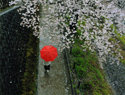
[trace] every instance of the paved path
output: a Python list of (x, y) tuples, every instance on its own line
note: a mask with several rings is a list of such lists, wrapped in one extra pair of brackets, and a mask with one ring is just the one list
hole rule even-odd
[[(44, 76), (44, 70), (43, 59), (40, 58), (40, 54), (39, 56), (38, 71), (37, 88), (37, 95), (72, 95), (70, 94), (71, 92), (70, 86), (69, 84), (69, 80), (67, 78), (66, 70), (63, 57), (63, 54), (58, 51), (58, 57), (52, 62), (51, 63), (50, 69), (49, 76)], [(49, 6), (50, 7), (52, 8), (53, 7), (52, 3), (51, 5), (47, 5), (41, 6), (41, 10), (42, 10), (40, 14), (41, 14), (40, 20), (41, 20), (40, 26), (44, 28), (43, 31), (45, 31), (45, 35), (46, 35), (45, 38), (42, 36), (40, 37), (39, 52), (45, 45), (49, 45), (50, 43), (48, 38), (46, 34), (47, 34), (48, 32), (53, 30), (55, 24), (54, 23), (54, 19), (50, 18), (49, 18), (46, 16), (52, 15), (50, 11), (48, 11)], [(50, 21), (51, 24), (53, 22), (52, 26), (47, 23), (46, 20)], [(57, 48), (57, 46), (54, 46), (53, 44), (53, 46)], [(44, 9), (43, 7), (45, 7), (45, 11)], [(70, 88), (69, 89), (69, 90), (66, 89)], [(55, 27), (57, 27), (56, 25)]]

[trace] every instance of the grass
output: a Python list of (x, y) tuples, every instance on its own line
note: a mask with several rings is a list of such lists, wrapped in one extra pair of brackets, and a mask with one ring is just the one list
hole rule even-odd
[[(89, 52), (88, 48), (86, 52), (82, 52), (82, 47), (79, 45), (84, 44), (84, 41), (81, 42), (81, 44), (79, 39), (75, 39), (75, 43), (73, 44), (72, 53), (71, 57), (73, 61), (72, 62), (76, 61), (75, 68), (74, 70), (73, 67), (73, 63), (71, 63), (72, 65), (72, 69), (77, 72), (76, 74), (78, 75), (77, 79), (81, 79), (82, 81), (81, 87), (82, 89), (83, 95), (114, 95), (114, 93), (111, 87), (108, 83), (106, 79), (104, 71), (100, 68), (97, 57), (96, 53), (93, 54), (95, 55), (90, 54), (90, 50)], [(125, 36), (120, 36), (120, 35), (116, 30), (116, 29), (115, 25), (111, 25), (111, 31), (114, 27), (114, 33), (119, 37), (115, 38), (112, 37), (107, 41), (112, 42), (110, 41), (114, 42), (112, 43), (113, 45), (116, 41), (116, 39), (121, 41), (120, 42), (119, 45), (122, 50), (121, 52), (120, 52), (123, 57), (124, 58), (119, 60), (124, 63), (125, 63), (125, 45), (124, 47), (125, 41)], [(81, 89), (80, 88), (75, 88), (76, 91), (78, 95), (82, 95), (77, 91)], [(76, 31), (79, 32), (75, 35), (77, 36), (81, 34), (81, 31), (79, 30)], [(105, 22), (105, 19), (108, 20), (108, 19), (102, 17), (104, 19), (101, 21)], [(104, 27), (102, 26), (98, 27), (101, 29)], [(85, 25), (85, 23), (83, 23), (81, 24)], [(77, 85), (77, 83), (75, 83), (73, 84)], [(79, 23), (80, 25), (80, 20)], [(91, 29), (90, 31), (92, 31)]]
[[(76, 49), (77, 46), (77, 50), (79, 51), (83, 50), (81, 49), (83, 48), (77, 45), (73, 45), (74, 47), (73, 46), (72, 53), (73, 55), (70, 56), (72, 56), (72, 60), (75, 60), (73, 61), (72, 62), (72, 66), (71, 66), (73, 70), (76, 70), (78, 77), (76, 78), (80, 77), (78, 78), (82, 80), (81, 88), (84, 95), (111, 95), (113, 93), (111, 88), (109, 84), (107, 83), (105, 78), (105, 74), (101, 68), (100, 67), (98, 63), (98, 61), (96, 53), (92, 54), (94, 55), (90, 54), (90, 52), (87, 48), (87, 51), (83, 53), (79, 53), (78, 51), (79, 54), (79, 56), (74, 56), (75, 53), (76, 55), (76, 53), (73, 49)], [(77, 91), (81, 89), (76, 88), (77, 84), (74, 83), (76, 92), (79, 93), (81, 93)], [(73, 62), (76, 61), (75, 69), (73, 69)], [(76, 44), (75, 42), (74, 44)]]
[[(112, 88), (110, 86), (107, 81), (105, 77), (105, 73), (104, 72), (100, 67), (98, 63), (98, 61), (96, 53), (94, 53), (93, 55), (89, 53), (91, 52), (91, 51), (87, 49), (87, 51), (85, 52), (82, 51), (82, 47), (80, 45), (79, 39), (75, 39), (75, 43), (73, 45), (71, 58), (73, 58), (70, 60), (75, 60), (71, 62), (75, 62), (76, 62), (75, 66), (75, 70), (74, 68), (73, 70), (73, 63), (70, 64), (72, 64), (71, 68), (72, 66), (73, 71), (74, 71), (78, 72), (75, 74), (78, 75), (77, 79), (81, 79), (82, 81), (81, 88), (76, 88), (76, 86), (79, 84), (75, 83), (73, 84), (76, 85), (75, 87), (74, 85), (75, 90), (78, 95), (81, 95), (80, 90), (81, 89), (82, 89), (83, 95), (109, 95), (113, 94)], [(80, 43), (85, 43), (83, 42), (82, 42)]]
[(81, 55), (83, 51), (78, 47), (72, 49), (72, 54), (75, 56), (80, 56)]
[[(83, 48), (85, 48), (80, 46), (84, 44), (84, 41), (85, 39), (81, 41), (81, 40), (78, 39), (78, 35), (81, 35), (81, 30), (78, 30), (77, 28), (77, 32), (75, 36), (76, 36), (75, 43), (73, 45), (72, 51), (71, 60), (72, 60), (71, 63), (72, 72), (76, 72), (76, 73), (72, 75), (74, 75), (74, 79), (72, 79), (73, 86), (77, 94), (78, 95), (113, 95), (114, 93), (111, 87), (108, 83), (106, 79), (104, 71), (100, 68), (100, 67), (96, 53), (94, 51), (94, 54), (90, 54), (91, 52), (87, 47), (85, 52), (82, 51)], [(79, 83), (73, 80), (81, 80), (80, 88), (77, 88), (78, 84)], [(81, 24), (85, 25), (85, 23), (83, 20), (82, 24), (79, 20), (78, 22), (79, 26)], [(73, 68), (74, 66), (74, 61), (75, 63), (76, 61), (75, 68)], [(103, 22), (106, 20), (102, 17), (103, 21), (102, 19)], [(112, 38), (109, 39), (114, 41), (116, 41)], [(104, 27), (102, 26), (99, 28), (101, 29)], [(92, 29), (90, 29), (90, 32), (92, 32)]]

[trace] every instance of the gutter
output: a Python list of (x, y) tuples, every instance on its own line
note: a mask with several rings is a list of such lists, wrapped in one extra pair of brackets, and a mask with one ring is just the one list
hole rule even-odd
[(69, 77), (71, 85), (72, 95), (75, 95), (75, 93), (74, 89), (72, 85), (71, 78), (72, 77), (69, 70), (70, 70), (69, 65), (69, 58), (67, 57), (69, 57), (67, 53), (69, 51), (66, 49), (64, 49), (64, 52), (66, 56), (64, 57), (66, 57), (66, 61), (68, 70)]

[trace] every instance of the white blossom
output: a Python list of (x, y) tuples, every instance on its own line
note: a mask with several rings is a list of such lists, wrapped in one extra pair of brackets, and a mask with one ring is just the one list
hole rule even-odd
[[(112, 34), (114, 31), (114, 27), (111, 33), (106, 29), (112, 30), (110, 28), (111, 23), (112, 24), (113, 24), (113, 20), (112, 17), (114, 18), (115, 16), (115, 22), (119, 23), (117, 24), (118, 30), (121, 35), (122, 36), (125, 31), (125, 25), (123, 25), (123, 21), (125, 20), (125, 12), (121, 10), (119, 10), (115, 5), (114, 6), (112, 1), (107, 7), (100, 3), (102, 1), (98, 0), (93, 0), (97, 3), (95, 5), (102, 7), (102, 10), (98, 9), (92, 10), (92, 7), (88, 6), (88, 4), (84, 3), (89, 1), (87, 0), (86, 0), (82, 3), (87, 7), (85, 7), (81, 9), (82, 4), (77, 3), (77, 4), (73, 1), (72, 3), (71, 0), (66, 0), (66, 1), (62, 3), (68, 6), (66, 7), (65, 7), (60, 4), (58, 6), (57, 2), (54, 6), (56, 8), (52, 10), (50, 10), (51, 8), (48, 9), (55, 15), (58, 16), (58, 12), (61, 16), (60, 17), (60, 18), (55, 19), (56, 23), (56, 24), (60, 26), (60, 29), (56, 28), (53, 29), (55, 30), (51, 33), (46, 34), (48, 35), (52, 43), (56, 43), (64, 42), (63, 47), (59, 47), (58, 51), (59, 50), (61, 51), (67, 47), (68, 48), (69, 48), (68, 44), (72, 42), (68, 39), (67, 38), (67, 37), (69, 34), (72, 39), (73, 43), (75, 43), (73, 39), (75, 39), (72, 37), (75, 37), (75, 33), (78, 31), (73, 31), (74, 35), (70, 35), (72, 32), (70, 30), (68, 26), (68, 25), (65, 24), (66, 19), (65, 16), (67, 16), (71, 17), (70, 21), (69, 22), (70, 26), (74, 21), (75, 17), (74, 14), (78, 13), (79, 15), (78, 21), (84, 21), (86, 25), (85, 26), (81, 24), (80, 25), (76, 24), (77, 27), (81, 32), (82, 30), (82, 36), (79, 36), (80, 41), (81, 40), (85, 37), (86, 37), (85, 45), (90, 47), (88, 48), (93, 51), (91, 44), (94, 42), (91, 42), (91, 39), (93, 39), (95, 34), (96, 39), (94, 39), (94, 41), (97, 46), (97, 48), (101, 48), (102, 50), (99, 51), (100, 57), (105, 53), (106, 55), (110, 51), (112, 52), (110, 48), (114, 48), (114, 44), (113, 46), (108, 40), (111, 36), (109, 35)], [(41, 11), (36, 7), (37, 0), (33, 0), (35, 1), (29, 2), (25, 1), (25, 4), (21, 6), (21, 8), (17, 10), (19, 12), (25, 9), (27, 9), (27, 12), (21, 14), (25, 17), (22, 17), (23, 21), (20, 24), (20, 25), (29, 27), (33, 26), (33, 30), (34, 28), (35, 30), (33, 34), (36, 36), (40, 37), (40, 35), (44, 35), (42, 28), (39, 26), (36, 20), (40, 21), (40, 16), (36, 16), (35, 12), (37, 11)], [(104, 28), (101, 30), (99, 30), (99, 27), (101, 24), (97, 22), (102, 15), (110, 20), (105, 20), (104, 24), (103, 22)], [(64, 26), (66, 28), (65, 35), (59, 35), (59, 33), (57, 34), (53, 35), (51, 34), (56, 32), (55, 31), (63, 33), (64, 32), (63, 30)], [(44, 19), (45, 23), (48, 23), (48, 25), (53, 25), (53, 23), (50, 23), (50, 21), (46, 19)], [(46, 6), (46, 0), (38, 0), (41, 4), (45, 4)], [(73, 7), (76, 8), (78, 8), (78, 11), (73, 14), (70, 13), (73, 13)], [(90, 18), (83, 17), (89, 15), (89, 13), (93, 14), (93, 16), (90, 16)], [(103, 59), (105, 62), (105, 58), (100, 58), (101, 61), (100, 62), (102, 68), (102, 63)], [(93, 27), (93, 33), (90, 33), (89, 29), (92, 29)], [(30, 16), (31, 15), (31, 19), (27, 19), (26, 17)], [(123, 58), (120, 54), (116, 55)], [(82, 12), (86, 12), (88, 14), (83, 14)], [(10, 2), (10, 4), (14, 4), (14, 2)], [(99, 34), (103, 36), (97, 36)], [(108, 45), (104, 45), (105, 42)], [(30, 6), (34, 5), (34, 7), (32, 7)], [(93, 25), (97, 24), (97, 26), (95, 26)], [(37, 28), (38, 26), (39, 30), (37, 30)], [(40, 30), (40, 33), (37, 32)], [(64, 12), (63, 13), (59, 13), (60, 12)], [(29, 24), (29, 26), (27, 25), (25, 24)], [(86, 32), (83, 33), (83, 30), (84, 31)], [(47, 17), (52, 17), (50, 16), (49, 16)], [(60, 46), (62, 45), (60, 44), (59, 44)], [(30, 15), (28, 15), (29, 13)], [(79, 22), (81, 23), (83, 22)], [(92, 0), (91, 1), (92, 3)], [(44, 10), (44, 7), (43, 8)], [(94, 16), (96, 17), (93, 17)]]

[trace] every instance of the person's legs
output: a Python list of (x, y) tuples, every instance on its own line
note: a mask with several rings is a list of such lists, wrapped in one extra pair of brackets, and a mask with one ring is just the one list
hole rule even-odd
[(48, 70), (50, 70), (50, 65), (48, 65)]
[(45, 72), (44, 72), (46, 77), (46, 75), (48, 75), (47, 71), (48, 73), (48, 66), (46, 65), (44, 65)]
[(51, 71), (50, 70), (50, 65), (48, 65), (47, 68), (47, 72)]
[(47, 72), (48, 67), (47, 69), (47, 65), (44, 65), (45, 72), (46, 70)]

